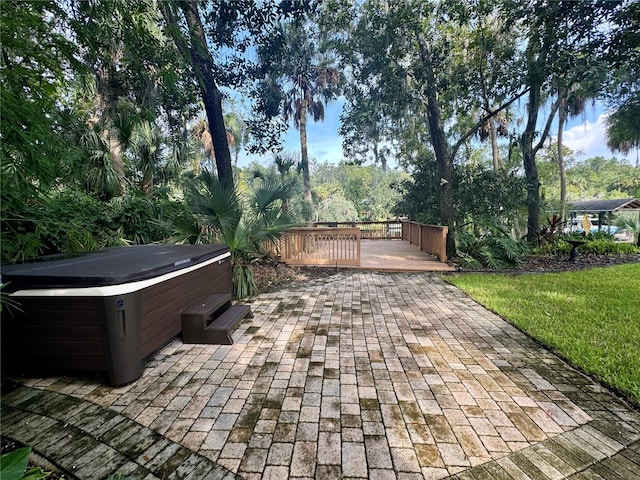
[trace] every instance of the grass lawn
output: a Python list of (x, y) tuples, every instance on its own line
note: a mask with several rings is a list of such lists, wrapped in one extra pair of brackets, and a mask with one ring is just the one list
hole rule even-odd
[(459, 287), (480, 303), (499, 314), (587, 372), (596, 376), (625, 394), (636, 404), (640, 404), (640, 263), (562, 273), (509, 275), (501, 274), (469, 274), (446, 277), (447, 281)]

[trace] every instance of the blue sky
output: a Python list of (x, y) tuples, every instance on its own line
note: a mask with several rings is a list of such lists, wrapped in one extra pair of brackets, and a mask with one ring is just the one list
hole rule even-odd
[[(600, 104), (588, 107), (584, 114), (569, 120), (564, 130), (563, 144), (575, 152), (576, 160), (582, 160), (596, 156), (601, 156), (608, 158), (615, 156), (619, 159), (625, 158), (621, 153), (612, 153), (606, 145), (605, 130), (605, 122), (606, 116), (604, 107)], [(316, 123), (309, 120), (308, 125), (308, 143), (309, 157), (320, 162), (339, 162), (342, 158), (342, 139), (338, 133), (340, 123), (339, 118), (345, 101), (341, 99), (330, 104), (326, 109), (324, 122)], [(299, 132), (292, 127), (288, 131), (283, 140), (283, 151), (299, 154)], [(629, 163), (635, 164), (636, 152), (632, 151), (626, 158)], [(555, 139), (557, 132), (557, 123), (551, 128), (551, 134)], [(270, 163), (270, 157), (259, 160), (261, 164), (266, 165)], [(247, 160), (239, 162), (241, 166), (246, 166)], [(541, 112), (541, 117), (545, 118), (545, 112)]]

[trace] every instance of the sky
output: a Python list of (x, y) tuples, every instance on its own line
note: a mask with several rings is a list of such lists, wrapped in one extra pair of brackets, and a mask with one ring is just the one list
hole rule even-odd
[[(575, 152), (575, 157), (578, 161), (597, 156), (608, 158), (615, 156), (620, 160), (625, 159), (631, 164), (635, 164), (636, 152), (632, 151), (626, 157), (618, 152), (612, 153), (606, 145), (605, 129), (606, 113), (603, 105), (597, 103), (592, 106), (588, 106), (585, 113), (575, 118), (569, 119), (565, 127), (563, 137), (563, 144)], [(342, 138), (338, 132), (340, 124), (339, 118), (345, 101), (341, 99), (328, 105), (325, 111), (325, 120), (320, 123), (315, 123), (310, 120), (307, 125), (308, 150), (310, 159), (314, 159), (320, 162), (330, 161), (336, 163), (343, 159), (342, 146)], [(299, 132), (292, 127), (287, 132), (283, 141), (283, 151), (299, 154), (300, 150)], [(257, 160), (265, 166), (271, 163), (270, 157), (265, 157)], [(557, 135), (557, 122), (552, 127), (550, 133), (554, 140)], [(250, 160), (246, 159), (240, 162), (240, 166), (246, 166)], [(545, 111), (540, 116), (546, 119)]]

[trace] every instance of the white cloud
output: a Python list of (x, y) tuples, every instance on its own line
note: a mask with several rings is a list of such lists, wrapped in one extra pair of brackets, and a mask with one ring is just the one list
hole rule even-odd
[(563, 138), (563, 144), (575, 152), (578, 159), (585, 159), (597, 156), (608, 158), (615, 156), (619, 159), (625, 158), (630, 161), (632, 154), (625, 156), (618, 152), (613, 153), (608, 147), (606, 143), (606, 119), (608, 115), (606, 112), (600, 114), (595, 122), (586, 120), (582, 124), (574, 126), (564, 131)]

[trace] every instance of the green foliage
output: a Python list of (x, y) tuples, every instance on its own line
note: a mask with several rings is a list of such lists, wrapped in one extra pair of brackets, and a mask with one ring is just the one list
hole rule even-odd
[(7, 283), (0, 283), (0, 312), (5, 309), (9, 311), (15, 310), (21, 312), (23, 311), (19, 302), (13, 298), (7, 293), (1, 290), (6, 287), (10, 282)]
[(627, 102), (610, 115), (607, 120), (607, 145), (613, 150), (628, 154), (631, 150), (640, 148), (640, 91), (638, 91), (634, 99)]
[(287, 228), (295, 225), (294, 214), (286, 206), (295, 182), (290, 179), (268, 178), (258, 180), (261, 184), (246, 196), (241, 194), (239, 188), (234, 189), (222, 183), (210, 172), (206, 170), (186, 184), (186, 199), (195, 216), (191, 224), (182, 223), (180, 234), (191, 233), (184, 241), (208, 243), (221, 243), (229, 246), (233, 264), (234, 292), (238, 299), (259, 293), (249, 264), (264, 257), (264, 247), (277, 240)]
[(463, 165), (454, 167), (454, 199), (457, 224), (463, 224), (469, 222), (482, 224), (500, 219), (505, 225), (511, 225), (521, 214), (525, 206), (525, 183), (523, 178), (511, 173), (506, 175), (501, 172), (497, 173), (481, 165)]
[[(401, 200), (402, 196), (397, 186), (404, 180), (408, 179), (408, 175), (403, 172), (392, 170), (385, 171), (381, 167), (372, 165), (368, 166), (354, 165), (341, 162), (337, 164), (326, 162), (317, 166), (314, 171), (314, 192), (321, 203), (334, 196), (332, 202), (340, 202), (345, 212), (349, 212), (352, 208), (356, 208), (356, 216), (344, 220), (385, 220), (393, 216), (395, 205)], [(326, 221), (338, 221), (334, 218), (327, 218)], [(341, 201), (341, 197), (351, 204), (346, 204)], [(326, 202), (322, 209), (328, 208)]]
[(316, 217), (317, 221), (324, 222), (332, 221), (337, 222), (356, 221), (359, 219), (358, 212), (356, 208), (351, 201), (347, 200), (341, 192), (336, 192), (324, 197), (319, 203), (317, 210)]
[(31, 447), (26, 447), (4, 454), (0, 458), (0, 477), (4, 480), (39, 480), (47, 478), (52, 472), (46, 472), (40, 467), (32, 467), (27, 469)]
[(395, 207), (395, 213), (399, 216), (405, 216), (416, 221), (427, 224), (439, 224), (439, 199), (440, 193), (439, 182), (439, 178), (437, 174), (437, 166), (432, 154), (426, 153), (416, 167), (410, 180), (404, 180), (399, 186), (402, 193), (401, 199)]
[[(497, 173), (482, 165), (455, 165), (453, 171), (453, 192), (456, 225), (476, 224), (483, 225), (499, 219), (503, 224), (512, 227), (522, 215), (524, 207), (525, 189), (524, 179), (513, 173), (509, 174)], [(439, 198), (441, 186), (435, 163), (431, 156), (426, 156), (413, 172), (413, 181), (403, 183), (404, 196), (396, 207), (396, 213), (426, 223), (439, 224)]]
[(596, 238), (589, 241), (585, 244), (579, 247), (580, 254), (610, 254), (614, 255), (619, 254), (635, 254), (640, 253), (640, 248), (630, 243), (616, 242), (611, 239)]
[(132, 194), (114, 198), (108, 202), (103, 202), (88, 194), (76, 189), (66, 189), (60, 192), (53, 191), (50, 195), (42, 198), (39, 205), (30, 206), (26, 211), (13, 210), (2, 226), (2, 261), (11, 263), (44, 254), (68, 253), (94, 250), (108, 246), (118, 246), (130, 244), (144, 244), (166, 240), (171, 234), (172, 230), (168, 228), (166, 222), (170, 219), (184, 218), (188, 209), (183, 203), (169, 199), (165, 192), (159, 190), (151, 197), (135, 191)]
[(35, 190), (48, 188), (64, 173), (69, 164), (75, 160), (75, 150), (65, 136), (64, 131), (68, 124), (68, 120), (59, 101), (67, 70), (72, 63), (75, 47), (60, 31), (66, 17), (65, 13), (54, 1), (18, 2), (0, 2), (0, 42), (2, 53), (0, 58), (0, 123), (2, 127), (2, 141), (0, 145), (0, 163), (2, 167), (2, 193), (9, 189), (19, 189), (33, 194)]
[[(601, 198), (605, 199), (612, 198), (623, 198), (634, 197), (640, 194), (640, 170), (628, 164), (620, 162), (615, 158), (593, 157), (581, 161), (572, 163), (566, 171), (568, 194), (571, 198), (578, 199)], [(559, 200), (559, 193), (558, 178), (547, 174), (542, 180), (545, 185), (546, 201)], [(549, 163), (551, 169), (556, 169), (555, 164)]]
[(585, 242), (578, 247), (579, 253), (584, 255), (595, 254), (616, 255), (640, 253), (640, 247), (631, 243), (615, 241), (612, 235), (605, 232), (593, 232), (586, 236), (582, 233), (571, 233), (555, 236), (553, 242), (543, 243), (542, 246), (532, 251), (533, 254), (553, 254), (557, 255), (569, 253), (572, 247), (568, 240), (575, 240)]
[(9, 453), (3, 454), (0, 458), (0, 477), (6, 480), (17, 480), (21, 478), (27, 467), (29, 456), (31, 451), (31, 447), (25, 447)]
[(170, 200), (160, 191), (154, 196), (149, 196), (135, 191), (130, 194), (113, 198), (108, 205), (108, 209), (111, 215), (111, 226), (117, 230), (119, 235), (124, 242), (134, 244), (146, 244), (161, 241), (167, 238), (171, 234), (164, 224), (165, 216), (179, 215), (182, 209), (179, 203)]
[(461, 230), (455, 233), (456, 248), (463, 265), (474, 268), (483, 267), (494, 269), (502, 269), (519, 265), (523, 256), (529, 251), (526, 243), (511, 238), (508, 233), (498, 226), (489, 224), (484, 228), (482, 233), (478, 234)]
[(79, 191), (70, 189), (59, 192), (52, 191), (49, 196), (41, 196), (38, 203), (19, 205), (11, 205), (3, 215), (2, 232), (2, 262), (14, 262), (44, 254), (64, 253), (95, 249), (107, 244), (110, 236), (107, 232), (109, 228), (105, 206), (95, 198)]
[(614, 19), (614, 25), (610, 39), (607, 59), (609, 65), (607, 81), (603, 89), (609, 103), (613, 108), (613, 112), (609, 117), (607, 123), (607, 143), (610, 148), (625, 153), (636, 148), (636, 166), (638, 166), (640, 138), (640, 52), (637, 47), (640, 43), (640, 30), (637, 25), (640, 17), (640, 5), (636, 2), (623, 2)]
[(640, 318), (637, 313), (640, 300), (640, 263), (592, 269), (575, 272), (511, 276), (499, 274), (468, 274), (448, 277), (449, 281), (465, 291), (476, 300), (525, 331), (588, 373), (611, 385), (631, 398), (636, 404), (640, 404), (640, 371), (637, 367), (640, 363)]
[(255, 295), (259, 293), (259, 289), (253, 275), (253, 273), (249, 265), (245, 264), (235, 265), (233, 270), (233, 274), (234, 296), (240, 299)]

